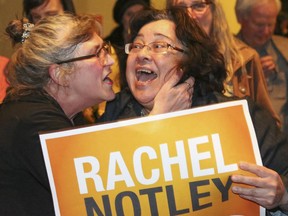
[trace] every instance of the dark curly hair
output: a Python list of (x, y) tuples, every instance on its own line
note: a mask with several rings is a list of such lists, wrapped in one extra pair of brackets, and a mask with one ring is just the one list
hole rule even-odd
[[(183, 80), (191, 76), (195, 78), (195, 84), (194, 95), (204, 95), (211, 91), (223, 92), (224, 88), (223, 84), (227, 76), (223, 55), (218, 50), (217, 46), (199, 26), (195, 20), (191, 18), (184, 8), (173, 7), (172, 8), (164, 10), (151, 9), (140, 12), (130, 21), (131, 38), (131, 42), (133, 41), (142, 27), (149, 23), (160, 20), (169, 20), (176, 24), (175, 34), (178, 39), (186, 48), (186, 54), (187, 58), (183, 58), (183, 60), (178, 67), (182, 69), (184, 72)], [(125, 75), (126, 62), (127, 56), (126, 56), (120, 61), (122, 62), (121, 69), (121, 82), (123, 88), (127, 86)]]

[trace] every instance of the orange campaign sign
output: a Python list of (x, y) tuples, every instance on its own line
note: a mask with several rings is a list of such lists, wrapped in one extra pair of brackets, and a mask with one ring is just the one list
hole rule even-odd
[(51, 188), (56, 215), (89, 215), (107, 216), (122, 215), (195, 215), (199, 216), (216, 215), (265, 215), (265, 210), (256, 204), (241, 198), (231, 191), (232, 182), (230, 176), (234, 173), (250, 174), (238, 169), (237, 162), (244, 161), (262, 165), (256, 137), (246, 101), (240, 100), (175, 112), (80, 128), (41, 134), (40, 139)]

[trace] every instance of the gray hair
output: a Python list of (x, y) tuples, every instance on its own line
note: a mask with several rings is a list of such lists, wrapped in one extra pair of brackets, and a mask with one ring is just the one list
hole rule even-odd
[[(62, 15), (49, 16), (43, 19), (32, 28), (29, 31), (29, 35), (23, 40), (23, 36), (22, 23), (17, 20), (10, 23), (6, 29), (6, 32), (9, 33), (11, 39), (16, 43), (22, 41), (24, 42), (18, 45), (18, 48), (12, 56), (9, 65), (9, 69), (8, 78), (10, 85), (7, 95), (18, 97), (21, 95), (26, 95), (35, 90), (44, 89), (50, 80), (49, 69), (50, 66), (66, 59), (74, 57), (78, 45), (92, 38), (94, 33), (101, 34), (100, 24), (96, 20), (95, 16), (91, 15), (84, 15), (74, 16), (70, 14), (64, 14)], [(60, 72), (58, 76), (66, 76), (73, 73), (74, 62), (59, 65)]]
[(259, 5), (262, 5), (269, 2), (274, 1), (277, 7), (278, 11), (278, 14), (281, 10), (281, 1), (279, 0), (236, 0), (235, 10), (238, 21), (242, 19), (247, 16), (249, 16), (250, 10), (251, 12), (252, 7)]

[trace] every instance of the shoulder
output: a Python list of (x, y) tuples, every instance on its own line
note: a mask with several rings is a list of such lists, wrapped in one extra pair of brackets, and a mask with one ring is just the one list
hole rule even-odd
[(244, 61), (250, 60), (251, 59), (255, 57), (256, 56), (258, 56), (258, 54), (255, 49), (254, 49), (239, 39), (237, 38), (235, 38), (235, 41), (238, 49), (242, 55), (244, 59)]
[(235, 38), (235, 41), (237, 48), (239, 51), (243, 59), (243, 62), (236, 62), (234, 66), (234, 70), (237, 71), (240, 67), (241, 69), (242, 64), (246, 65), (250, 62), (255, 61), (259, 61), (260, 63), (260, 58), (256, 50), (251, 47), (239, 39), (237, 38)]
[(272, 37), (272, 41), (275, 46), (279, 51), (285, 58), (288, 62), (288, 51), (287, 53), (288, 47), (288, 38), (282, 36), (274, 35)]
[(9, 123), (13, 122), (19, 125), (17, 126), (25, 130), (29, 128), (33, 129), (38, 132), (41, 131), (56, 130), (64, 128), (71, 127), (72, 124), (56, 101), (53, 101), (53, 99), (42, 95), (29, 95), (22, 98), (16, 101), (10, 100), (6, 101), (1, 105), (0, 110), (0, 117), (1, 121)]
[(228, 97), (222, 94), (223, 93), (215, 92), (211, 92), (203, 96), (198, 96), (193, 98), (193, 102), (192, 107), (196, 107), (208, 105), (220, 103), (225, 102), (232, 101), (236, 99), (236, 97)]
[(272, 38), (273, 41), (277, 41), (286, 42), (288, 41), (288, 38), (278, 35), (273, 35)]
[(288, 38), (281, 36), (277, 35), (273, 35), (272, 37), (272, 41), (275, 45), (277, 48), (282, 48), (280, 47), (288, 48)]

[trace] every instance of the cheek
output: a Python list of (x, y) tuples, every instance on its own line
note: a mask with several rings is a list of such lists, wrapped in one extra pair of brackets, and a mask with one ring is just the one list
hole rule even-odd
[(135, 74), (132, 70), (127, 67), (126, 66), (126, 70), (125, 74), (127, 83), (130, 89), (134, 87), (132, 86), (135, 82)]
[(165, 78), (165, 79), (169, 77), (173, 74), (177, 72), (176, 71), (180, 61), (181, 60), (177, 58), (171, 54), (171, 55), (170, 59), (169, 57), (164, 60), (164, 59), (157, 61), (157, 60), (155, 61), (158, 69), (160, 71), (160, 75), (161, 79)]
[(129, 86), (130, 86), (130, 84), (134, 83), (135, 79), (134, 77), (135, 77), (133, 73), (127, 69), (126, 70), (126, 80)]
[(94, 63), (89, 64), (87, 63), (84, 65), (80, 66), (79, 71), (80, 72), (79, 75), (87, 78), (95, 81), (102, 81), (103, 69), (103, 67), (98, 64)]
[(254, 35), (256, 35), (260, 33), (259, 29), (255, 27), (251, 26), (253, 27), (248, 28), (247, 31), (247, 35), (250, 35), (250, 37), (254, 37)]
[(127, 77), (132, 75), (130, 74), (135, 72), (136, 57), (135, 59), (134, 55), (128, 55), (126, 67), (126, 75)]
[(254, 34), (252, 33), (257, 31), (257, 27), (251, 22), (252, 23), (248, 23), (245, 25), (247, 34)]

